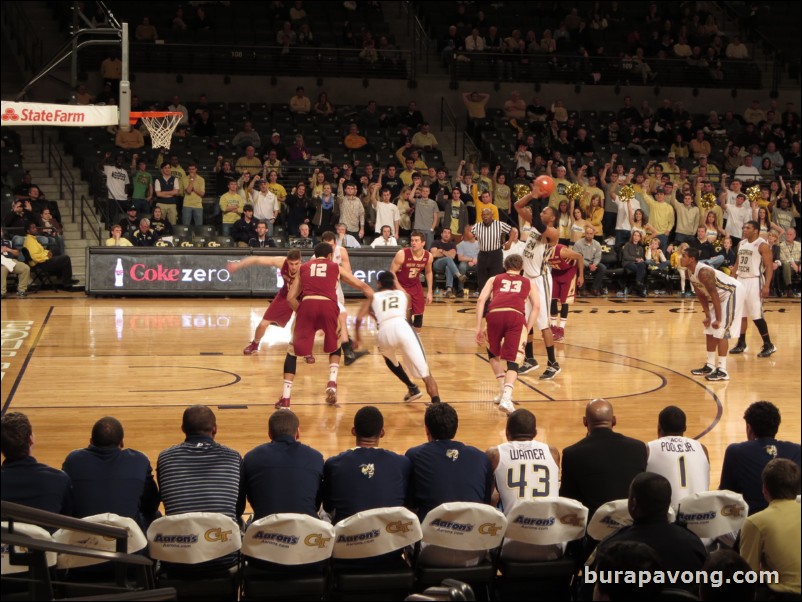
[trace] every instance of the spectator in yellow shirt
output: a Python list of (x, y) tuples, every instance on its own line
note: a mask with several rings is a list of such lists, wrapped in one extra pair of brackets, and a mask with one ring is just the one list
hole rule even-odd
[(235, 181), (228, 181), (228, 191), (222, 195), (219, 202), (222, 213), (222, 234), (229, 237), (233, 224), (239, 220), (244, 207), (245, 202), (242, 196), (238, 192), (238, 183)]
[(27, 251), (30, 258), (29, 265), (33, 267), (39, 266), (48, 273), (59, 277), (62, 283), (64, 289), (71, 290), (72, 285), (78, 282), (72, 278), (73, 271), (70, 257), (67, 255), (62, 255), (54, 256), (53, 253), (45, 249), (37, 240), (38, 228), (36, 224), (32, 222), (27, 225), (24, 247)]

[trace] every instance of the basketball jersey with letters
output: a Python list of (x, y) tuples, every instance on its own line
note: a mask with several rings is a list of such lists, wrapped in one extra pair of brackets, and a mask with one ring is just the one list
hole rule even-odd
[(758, 237), (754, 242), (750, 242), (746, 239), (742, 239), (738, 246), (738, 259), (737, 272), (738, 278), (756, 278), (764, 276), (763, 265), (760, 250), (761, 245), (768, 244), (765, 239)]
[(397, 290), (384, 290), (375, 293), (371, 305), (371, 311), (375, 317), (378, 327), (388, 320), (399, 317), (406, 319), (409, 302), (405, 292)]
[(528, 441), (509, 441), (498, 445), (499, 460), (494, 475), (504, 512), (508, 512), (518, 501), (559, 495), (559, 469), (552, 455), (548, 445), (533, 439)]
[(681, 499), (693, 494), (709, 490), (710, 478), (710, 465), (701, 443), (693, 439), (681, 436), (666, 436), (648, 443), (649, 455), (646, 471), (662, 475), (670, 482), (672, 493), (671, 503), (674, 508)]
[(526, 245), (523, 251), (524, 267), (524, 275), (531, 279), (539, 276), (548, 272), (548, 264), (554, 249), (548, 245), (543, 236), (536, 228), (532, 227), (527, 240)]

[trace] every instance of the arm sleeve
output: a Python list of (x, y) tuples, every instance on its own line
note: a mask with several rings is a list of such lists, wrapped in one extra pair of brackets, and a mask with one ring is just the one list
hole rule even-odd
[(591, 263), (595, 265), (597, 265), (601, 263), (602, 253), (601, 246), (596, 246), (594, 251), (593, 259)]
[(158, 509), (160, 502), (160, 495), (153, 474), (152, 467), (148, 461), (146, 475), (140, 505), (140, 510), (148, 522)]
[(740, 554), (750, 566), (752, 570), (756, 571), (760, 569), (760, 562), (762, 543), (761, 533), (748, 517), (742, 527), (740, 534)]

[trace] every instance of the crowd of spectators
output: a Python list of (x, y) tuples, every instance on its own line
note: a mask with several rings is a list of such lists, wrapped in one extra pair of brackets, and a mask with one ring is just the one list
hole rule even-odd
[(653, 82), (679, 85), (683, 76), (710, 86), (727, 78), (729, 83), (744, 83), (752, 53), (737, 31), (727, 32), (721, 30), (720, 16), (703, 5), (650, 3), (646, 5), (615, 2), (590, 4), (585, 7), (548, 3), (507, 3), (497, 6), (473, 5), (460, 2), (432, 2), (421, 5), (420, 11), (438, 45), (444, 64), (467, 65), (475, 71), (459, 72), (463, 75), (478, 74), (486, 67), (484, 75), (490, 78), (519, 79), (544, 73), (540, 67), (547, 66), (553, 71), (580, 73), (578, 81), (593, 84), (605, 83), (648, 84)]
[[(665, 98), (655, 110), (645, 101), (637, 108), (627, 96), (618, 112), (569, 112), (559, 99), (547, 104), (536, 96), (529, 105), (516, 91), (497, 109), (488, 108), (491, 96), (470, 91), (463, 95), (468, 120), (467, 127), (484, 156), (498, 163), (495, 176), (469, 182), (490, 191), (498, 208), (509, 212), (510, 188), (514, 202), (520, 190), (526, 194), (530, 180), (544, 174), (553, 177), (557, 186), (547, 202), (558, 214), (559, 236), (566, 245), (577, 243), (588, 225), (599, 244), (582, 244), (587, 266), (602, 267), (603, 253), (629, 251), (626, 255), (604, 260), (635, 272), (638, 285), (642, 285), (648, 269), (666, 273), (679, 265), (671, 259), (683, 244), (699, 247), (705, 261), (724, 271), (731, 269), (744, 222), (751, 220), (759, 222), (761, 236), (771, 243), (778, 275), (776, 292), (792, 295), (791, 285), (799, 275), (800, 149), (800, 121), (792, 102), (781, 108), (775, 100), (765, 107), (756, 99), (740, 114), (729, 111), (721, 117), (714, 110), (705, 115), (692, 115), (680, 104)], [(654, 249), (658, 258), (648, 257), (653, 238), (660, 242)], [(513, 177), (498, 176), (503, 164)], [(686, 276), (680, 271), (682, 295)], [(569, 196), (572, 183), (580, 186)], [(493, 188), (499, 186), (501, 201)], [(646, 251), (633, 252), (640, 245)]]
[[(269, 417), (268, 440), (243, 455), (221, 443), (214, 412), (206, 406), (191, 406), (184, 410), (181, 427), (185, 440), (158, 453), (155, 478), (148, 456), (124, 445), (124, 426), (112, 416), (99, 419), (92, 428), (89, 447), (69, 453), (60, 471), (36, 461), (32, 454), (34, 441), (31, 423), (23, 413), (9, 412), (2, 418), (2, 499), (78, 518), (108, 512), (133, 519), (144, 529), (159, 515), (160, 502), (167, 516), (188, 512), (220, 512), (244, 525), (246, 502), (251, 504), (253, 520), (277, 513), (294, 512), (322, 518), (335, 524), (359, 512), (382, 507), (407, 506), (423, 518), (431, 510), (446, 502), (471, 502), (501, 506), (500, 488), (519, 486), (508, 477), (499, 484), (497, 447), (482, 451), (458, 439), (459, 416), (452, 406), (443, 402), (427, 407), (421, 443), (401, 455), (386, 448), (393, 435), (378, 408), (365, 405), (353, 417), (354, 446), (328, 459), (300, 440), (300, 422), (293, 413), (282, 409)], [(589, 518), (606, 502), (627, 498), (633, 525), (619, 530), (600, 543), (597, 557), (613, 554), (620, 543), (637, 542), (656, 558), (656, 569), (700, 571), (709, 555), (705, 544), (682, 524), (669, 524), (672, 487), (682, 483), (684, 496), (710, 489), (707, 452), (685, 457), (684, 473), (671, 462), (659, 463), (663, 443), (684, 444), (685, 413), (675, 405), (665, 408), (657, 419), (658, 440), (649, 444), (620, 434), (612, 405), (601, 398), (587, 404), (577, 443), (560, 452), (549, 449), (558, 466), (562, 456), (561, 478), (546, 473), (545, 493), (576, 499), (589, 509)], [(781, 413), (768, 401), (752, 403), (744, 414), (747, 442), (730, 444), (725, 455), (720, 488), (742, 494), (749, 504), (749, 516), (741, 532), (740, 549), (751, 570), (777, 570), (779, 581), (763, 587), (763, 594), (800, 594), (800, 549), (791, 543), (799, 538), (800, 516), (794, 499), (800, 492), (800, 445), (776, 439)], [(537, 435), (536, 418), (529, 410), (518, 410), (507, 418), (506, 441), (533, 441)], [(599, 543), (589, 537), (564, 552), (580, 564)], [(528, 489), (524, 480), (519, 497), (536, 500), (543, 488)], [(125, 441), (136, 441), (137, 434), (129, 434)], [(237, 563), (237, 557), (216, 560)], [(687, 582), (679, 587), (694, 589)]]

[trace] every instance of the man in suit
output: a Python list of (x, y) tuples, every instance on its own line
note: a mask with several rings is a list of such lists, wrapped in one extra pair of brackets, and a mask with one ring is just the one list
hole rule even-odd
[(561, 496), (578, 500), (589, 508), (589, 519), (600, 506), (607, 502), (628, 497), (630, 483), (635, 476), (646, 470), (647, 458), (647, 448), (643, 442), (614, 432), (616, 420), (611, 403), (603, 399), (595, 399), (588, 403), (583, 421), (588, 436), (563, 450)]

